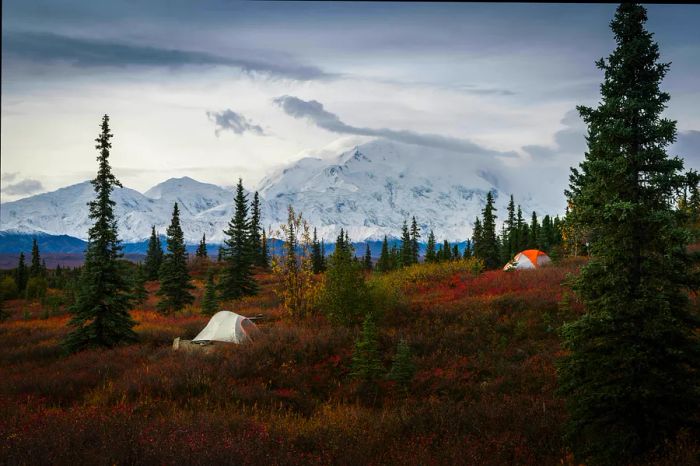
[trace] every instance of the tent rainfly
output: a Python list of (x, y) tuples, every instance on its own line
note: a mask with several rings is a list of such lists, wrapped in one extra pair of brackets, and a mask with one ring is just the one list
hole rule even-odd
[(542, 251), (534, 249), (528, 249), (516, 254), (512, 261), (511, 261), (504, 266), (503, 270), (520, 269), (535, 269), (552, 261), (547, 254)]
[(229, 311), (220, 311), (214, 315), (204, 329), (192, 340), (193, 342), (216, 341), (236, 343), (242, 343), (251, 340), (254, 335), (259, 331), (256, 325), (249, 319), (245, 317)]

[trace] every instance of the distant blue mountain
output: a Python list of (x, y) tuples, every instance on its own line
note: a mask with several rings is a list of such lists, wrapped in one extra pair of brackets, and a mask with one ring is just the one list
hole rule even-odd
[(48, 253), (84, 253), (87, 243), (80, 239), (66, 235), (52, 235), (41, 233), (30, 234), (22, 233), (0, 232), (0, 253), (11, 254), (23, 252), (26, 254), (31, 254), (33, 239), (36, 238), (40, 251)]
[[(0, 254), (17, 254), (21, 252), (30, 253), (33, 239), (36, 238), (41, 253), (83, 254), (87, 246), (87, 241), (66, 235), (51, 235), (43, 233), (22, 233), (0, 232)], [(382, 241), (370, 241), (366, 242), (357, 242), (353, 243), (357, 256), (364, 256), (366, 244), (369, 243), (372, 257), (378, 258), (381, 252)], [(123, 253), (132, 255), (146, 254), (148, 247), (148, 240), (137, 242), (123, 243)], [(271, 239), (268, 243), (270, 254), (279, 255), (283, 253), (283, 241), (276, 239)], [(210, 257), (216, 258), (220, 244), (207, 244), (207, 251)], [(325, 244), (325, 254), (330, 254), (335, 250), (335, 244)], [(192, 255), (196, 250), (197, 244), (188, 244), (187, 251)], [(388, 243), (390, 248), (395, 245), (399, 247), (401, 242), (397, 239), (391, 239)], [(461, 254), (465, 246), (464, 242), (450, 244), (451, 246), (457, 244)], [(422, 242), (419, 247), (421, 256), (425, 253), (426, 245)], [(166, 241), (165, 236), (161, 236), (161, 242), (165, 251)]]

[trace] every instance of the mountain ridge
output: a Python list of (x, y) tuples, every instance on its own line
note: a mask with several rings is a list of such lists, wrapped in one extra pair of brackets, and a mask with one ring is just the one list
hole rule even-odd
[[(400, 237), (402, 224), (415, 216), (424, 236), (432, 229), (439, 240), (462, 241), (470, 237), (474, 219), (481, 213), (487, 192), (493, 191), (500, 209), (506, 200), (500, 195), (493, 175), (484, 170), (479, 160), (450, 152), (376, 139), (325, 157), (304, 157), (270, 174), (260, 182), (262, 225), (274, 231), (286, 221), (288, 204), (301, 213), (327, 242), (332, 242), (342, 227), (353, 241), (380, 240), (386, 235), (391, 238)], [(178, 201), (186, 242), (198, 242), (204, 233), (210, 242), (223, 242), (223, 232), (233, 214), (233, 193), (231, 189), (184, 176), (160, 182), (143, 193), (126, 187), (115, 189), (113, 193), (120, 239), (128, 244), (148, 239), (153, 225), (162, 234), (170, 223), (173, 203)], [(64, 235), (85, 240), (90, 226), (87, 203), (95, 197), (89, 180), (52, 191), (0, 204), (0, 231)]]

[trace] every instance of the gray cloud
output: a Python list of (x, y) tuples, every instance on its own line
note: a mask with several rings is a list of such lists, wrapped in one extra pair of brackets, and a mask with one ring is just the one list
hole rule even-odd
[(466, 85), (455, 86), (455, 89), (461, 92), (469, 94), (480, 95), (491, 95), (510, 96), (517, 94), (513, 91), (508, 89), (494, 88), (482, 88), (474, 85), (468, 84)]
[(527, 152), (533, 157), (537, 159), (542, 159), (553, 158), (558, 155), (563, 154), (578, 154), (583, 155), (587, 147), (585, 138), (586, 130), (585, 124), (580, 118), (577, 110), (569, 110), (562, 119), (561, 123), (567, 127), (558, 131), (554, 135), (554, 146), (534, 145), (525, 145), (522, 149)]
[(290, 64), (286, 65), (240, 58), (220, 56), (202, 52), (152, 47), (72, 37), (48, 33), (6, 31), (2, 33), (3, 45), (3, 54), (15, 58), (37, 62), (58, 61), (66, 61), (77, 67), (96, 67), (103, 66), (122, 67), (132, 65), (147, 66), (219, 65), (235, 67), (249, 73), (262, 73), (274, 76), (302, 80), (307, 80), (329, 78), (333, 76), (324, 72), (316, 67)]
[(215, 133), (218, 137), (221, 131), (229, 130), (236, 134), (242, 134), (246, 132), (249, 132), (261, 135), (265, 134), (261, 126), (253, 124), (253, 123), (240, 113), (237, 113), (230, 109), (226, 109), (220, 112), (214, 112), (210, 111), (206, 112), (209, 119), (215, 123), (216, 128)]
[[(587, 128), (576, 110), (569, 110), (560, 122), (567, 127), (554, 133), (554, 145), (550, 146), (538, 145), (531, 145), (523, 146), (522, 149), (527, 152), (535, 159), (552, 159), (557, 156), (576, 154), (582, 160), (587, 147), (586, 137)], [(685, 169), (691, 169), (700, 170), (700, 130), (690, 130), (678, 132), (676, 141), (667, 150), (668, 156), (679, 156), (685, 160)]]
[(671, 146), (668, 152), (670, 155), (679, 156), (685, 160), (685, 169), (691, 169), (700, 170), (700, 131), (696, 130), (691, 130), (678, 133), (676, 142)]
[(305, 118), (319, 127), (335, 133), (377, 137), (381, 137), (403, 143), (443, 149), (458, 152), (489, 156), (497, 156), (516, 157), (516, 153), (511, 151), (507, 152), (498, 151), (485, 148), (468, 140), (433, 134), (418, 133), (406, 130), (395, 130), (384, 128), (378, 129), (352, 126), (345, 123), (336, 115), (324, 109), (324, 105), (315, 100), (305, 101), (296, 97), (286, 95), (275, 98), (273, 102), (282, 108), (285, 113), (297, 119)]
[(3, 182), (10, 183), (14, 181), (17, 177), (19, 174), (19, 172), (6, 172), (2, 174), (0, 178)]
[(14, 184), (3, 187), (2, 191), (9, 195), (25, 195), (32, 194), (44, 190), (44, 188), (41, 182), (37, 180), (31, 179), (25, 179)]

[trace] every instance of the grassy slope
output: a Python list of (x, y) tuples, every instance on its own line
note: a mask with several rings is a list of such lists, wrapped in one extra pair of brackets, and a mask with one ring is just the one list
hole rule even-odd
[[(134, 313), (142, 343), (109, 351), (96, 350), (65, 357), (57, 345), (66, 331), (67, 315), (46, 316), (36, 305), (11, 301), (12, 318), (0, 325), (0, 463), (53, 464), (173, 463), (210, 464), (555, 464), (570, 462), (560, 435), (566, 415), (562, 401), (556, 398), (554, 362), (560, 349), (556, 328), (581, 312), (576, 303), (562, 306), (562, 280), (578, 266), (571, 262), (529, 272), (488, 272), (475, 277), (468, 273), (435, 269), (429, 273), (401, 272), (384, 280), (384, 286), (401, 286), (400, 300), (385, 312), (380, 328), (380, 341), (387, 369), (399, 338), (407, 338), (414, 352), (417, 371), (408, 396), (388, 382), (382, 382), (379, 396), (372, 405), (358, 401), (356, 384), (347, 378), (356, 330), (332, 327), (320, 317), (300, 322), (286, 321), (274, 295), (272, 276), (261, 276), (262, 295), (228, 307), (243, 314), (265, 314), (262, 336), (251, 344), (225, 348), (211, 355), (174, 353), (169, 347), (174, 336), (193, 337), (208, 320), (196, 314), (164, 317), (154, 313), (154, 297)], [(674, 460), (683, 462), (699, 451), (692, 441)], [(196, 280), (199, 295), (203, 284)]]

